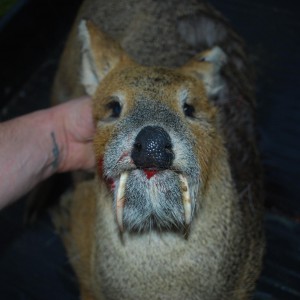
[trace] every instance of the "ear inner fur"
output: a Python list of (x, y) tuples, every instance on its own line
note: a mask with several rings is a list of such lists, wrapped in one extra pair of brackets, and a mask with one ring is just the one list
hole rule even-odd
[(203, 81), (206, 89), (207, 94), (209, 97), (213, 97), (217, 95), (223, 87), (224, 85), (220, 72), (222, 67), (227, 61), (226, 55), (221, 48), (217, 46), (209, 50), (204, 51), (198, 54), (182, 67), (182, 70), (187, 73)]
[(84, 87), (87, 94), (93, 96), (99, 84), (103, 79), (118, 63), (122, 62), (123, 64), (131, 62), (131, 59), (127, 56), (118, 43), (101, 31), (90, 21), (82, 20), (79, 25), (79, 38), (82, 44), (82, 53), (81, 82)]

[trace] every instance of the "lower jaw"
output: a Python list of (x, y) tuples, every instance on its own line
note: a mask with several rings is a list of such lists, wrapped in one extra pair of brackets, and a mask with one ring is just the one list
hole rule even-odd
[(116, 218), (120, 231), (126, 230), (133, 232), (142, 232), (151, 230), (168, 231), (180, 231), (191, 223), (191, 198), (187, 179), (183, 176), (169, 170), (159, 171), (151, 171), (146, 172), (142, 170), (134, 170), (122, 173), (119, 180), (117, 181), (114, 200)]

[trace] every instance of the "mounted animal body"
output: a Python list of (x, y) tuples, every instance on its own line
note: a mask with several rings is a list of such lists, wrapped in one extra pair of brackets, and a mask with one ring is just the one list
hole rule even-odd
[(219, 13), (202, 1), (153, 1), (96, 1), (88, 0), (82, 6), (64, 51), (54, 87), (54, 99), (60, 101), (84, 94), (92, 95), (94, 119), (98, 130), (93, 141), (98, 166), (95, 178), (79, 183), (74, 190), (64, 196), (55, 216), (56, 225), (63, 230), (63, 238), (72, 264), (79, 279), (82, 299), (249, 299), (260, 272), (263, 249), (262, 218), (262, 205), (259, 162), (256, 149), (254, 127), (254, 100), (251, 74), (241, 40), (230, 28)]

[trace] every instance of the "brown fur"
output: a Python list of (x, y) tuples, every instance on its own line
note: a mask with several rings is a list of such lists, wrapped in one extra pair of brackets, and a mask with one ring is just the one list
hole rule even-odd
[[(65, 196), (54, 220), (61, 229), (69, 256), (80, 282), (81, 299), (249, 299), (260, 271), (263, 250), (261, 181), (259, 161), (255, 144), (254, 115), (254, 101), (251, 74), (241, 41), (220, 15), (204, 2), (171, 0), (165, 1), (95, 1), (89, 0), (84, 2), (69, 38), (55, 82), (54, 99), (60, 101), (89, 92), (93, 97), (95, 121), (99, 129), (94, 140), (96, 158), (101, 167), (94, 180), (81, 183), (74, 192)], [(162, 105), (179, 118), (189, 140), (195, 141), (193, 151), (201, 171), (199, 177), (200, 184), (194, 217), (185, 239), (181, 232), (168, 231), (158, 232), (154, 231), (138, 234), (125, 231), (120, 235), (112, 207), (113, 195), (102, 175), (102, 161), (108, 150), (108, 145), (118, 136), (120, 129), (115, 122), (108, 121), (111, 112), (107, 105), (118, 92), (123, 97), (121, 120), (125, 120), (137, 107), (139, 98), (149, 105), (149, 111), (153, 105)], [(195, 119), (185, 118), (180, 100), (183, 89), (188, 91), (188, 104), (195, 108)], [(78, 38), (78, 26), (82, 18), (91, 19), (81, 33), (90, 37), (86, 50), (80, 53), (85, 40)], [(227, 62), (217, 50), (215, 59), (213, 49), (191, 57), (191, 52), (220, 45), (227, 55)], [(87, 73), (82, 63), (84, 55), (94, 67), (94, 74)], [(94, 75), (101, 85), (94, 85)], [(117, 40), (127, 53), (110, 37)], [(108, 32), (109, 36), (98, 29)], [(183, 65), (175, 69), (168, 68)], [(219, 85), (225, 86), (219, 91)], [(222, 69), (219, 63), (225, 65)]]

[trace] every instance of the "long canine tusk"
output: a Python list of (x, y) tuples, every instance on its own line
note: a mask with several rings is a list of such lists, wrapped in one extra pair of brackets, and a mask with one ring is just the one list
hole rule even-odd
[(125, 187), (128, 176), (128, 174), (129, 173), (125, 172), (121, 174), (120, 178), (119, 187), (117, 192), (116, 211), (116, 218), (118, 226), (121, 232), (123, 231), (123, 214), (125, 203)]
[(189, 225), (191, 222), (192, 212), (191, 205), (191, 201), (189, 187), (187, 179), (182, 175), (180, 173), (179, 177), (181, 182), (182, 194), (182, 198), (184, 210), (185, 220), (186, 225)]

